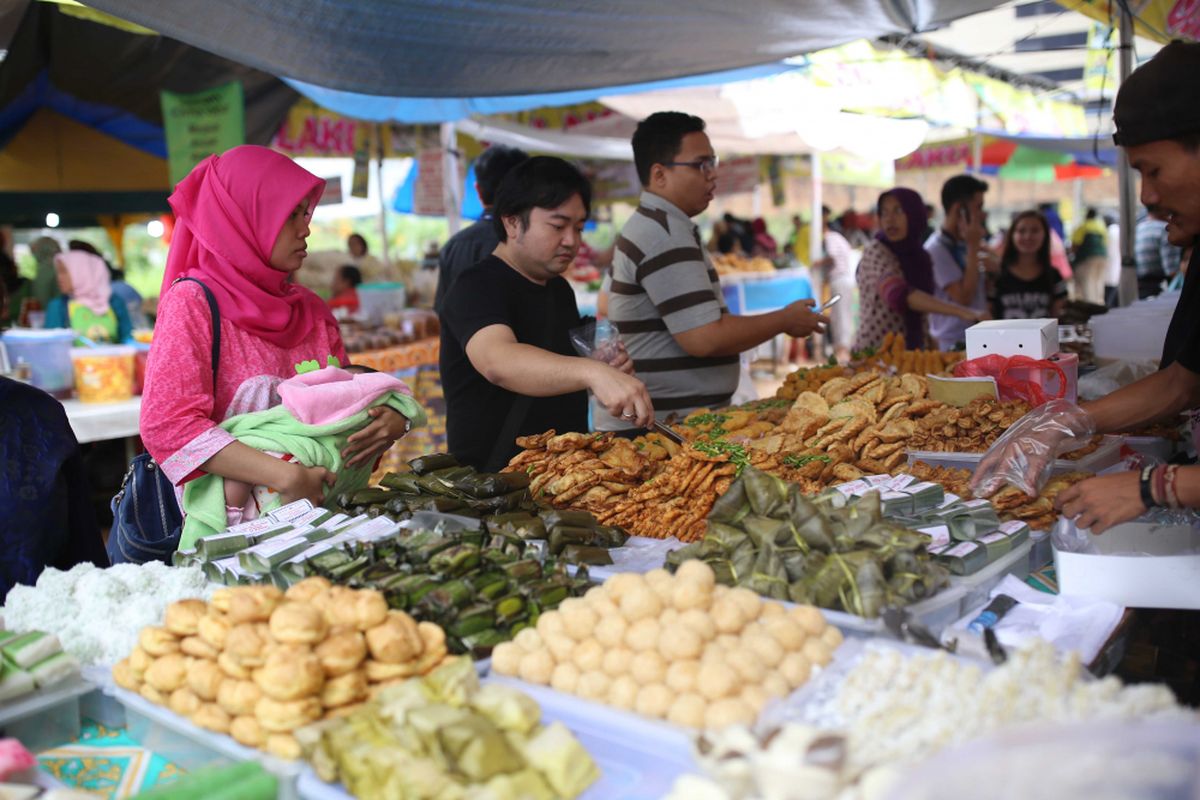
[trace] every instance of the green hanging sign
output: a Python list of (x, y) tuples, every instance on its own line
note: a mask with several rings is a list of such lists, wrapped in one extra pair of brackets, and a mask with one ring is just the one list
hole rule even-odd
[(188, 174), (195, 165), (208, 156), (245, 143), (245, 109), (242, 83), (235, 81), (224, 85), (200, 92), (185, 94), (162, 91), (161, 97), (171, 185), (175, 186)]

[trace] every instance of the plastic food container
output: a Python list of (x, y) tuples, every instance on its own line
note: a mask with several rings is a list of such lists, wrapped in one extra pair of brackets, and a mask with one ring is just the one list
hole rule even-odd
[[(1071, 460), (1060, 458), (1053, 462), (1052, 475), (1078, 471), (1099, 472), (1120, 462), (1123, 437), (1117, 436), (1105, 436), (1099, 447), (1091, 453), (1077, 460)], [(919, 461), (930, 465), (975, 471), (986, 453), (942, 452), (908, 450), (907, 455), (910, 466)]]
[(71, 329), (14, 329), (3, 333), (0, 338), (7, 352), (9, 363), (14, 366), (21, 362), (28, 363), (32, 373), (31, 381), (34, 386), (62, 399), (69, 397), (74, 386), (75, 378), (72, 365), (71, 350), (76, 335)]
[(366, 323), (374, 325), (383, 324), (385, 315), (393, 314), (404, 310), (407, 299), (405, 284), (398, 282), (380, 282), (360, 285), (357, 290), (360, 306), (357, 316)]
[(93, 686), (78, 676), (66, 681), (15, 699), (0, 706), (0, 736), (19, 739), (29, 751), (36, 753), (76, 741), (81, 732), (80, 698), (93, 690)]
[(105, 346), (93, 348), (72, 348), (69, 353), (74, 364), (76, 390), (80, 401), (90, 403), (116, 402), (129, 399), (133, 396), (135, 347), (127, 346)]

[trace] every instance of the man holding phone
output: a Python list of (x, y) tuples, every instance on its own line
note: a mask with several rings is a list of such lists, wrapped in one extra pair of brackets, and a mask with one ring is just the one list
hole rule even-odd
[[(998, 261), (985, 249), (984, 196), (988, 188), (987, 184), (971, 175), (963, 174), (952, 177), (943, 185), (941, 196), (945, 217), (942, 227), (926, 241), (925, 248), (932, 260), (937, 298), (986, 313), (988, 308), (983, 271), (998, 269)], [(969, 323), (958, 317), (939, 314), (929, 314), (930, 334), (941, 351), (950, 351), (965, 343), (965, 331)]]

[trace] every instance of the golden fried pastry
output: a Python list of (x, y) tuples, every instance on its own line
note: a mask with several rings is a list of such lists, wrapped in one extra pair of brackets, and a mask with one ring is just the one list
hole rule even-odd
[(442, 664), (448, 653), (447, 646), (443, 645), (426, 650), (418, 660), (416, 664), (417, 675), (425, 675)]
[(167, 704), (167, 697), (153, 687), (146, 683), (143, 683), (139, 690), (139, 694), (144, 698), (153, 703), (164, 706)]
[(322, 711), (321, 702), (315, 697), (307, 697), (299, 700), (287, 701), (279, 701), (265, 696), (256, 704), (255, 715), (264, 731), (275, 733), (286, 733), (294, 730), (320, 718)]
[(254, 671), (254, 681), (266, 696), (283, 701), (294, 700), (318, 693), (325, 681), (325, 674), (318, 657), (311, 652), (301, 656), (284, 651), (278, 651), (272, 653), (262, 668)]
[(294, 760), (300, 758), (302, 754), (301, 746), (294, 736), (288, 733), (271, 733), (266, 738), (266, 751), (272, 755), (287, 760)]
[(364, 670), (355, 670), (325, 682), (321, 695), (321, 703), (326, 709), (358, 702), (367, 698), (368, 681)]
[(205, 642), (220, 652), (225, 646), (227, 637), (231, 626), (226, 616), (210, 609), (209, 613), (200, 619), (198, 623), (198, 635)]
[(179, 652), (179, 638), (164, 628), (152, 626), (147, 626), (140, 631), (139, 638), (139, 646), (149, 655), (155, 658)]
[(434, 623), (424, 621), (417, 624), (418, 633), (422, 640), (425, 650), (435, 649), (439, 647), (445, 648), (446, 638), (444, 630), (438, 625)]
[(210, 609), (215, 611), (222, 615), (226, 614), (230, 611), (233, 594), (233, 588), (219, 588), (213, 594), (209, 602)]
[(364, 635), (356, 630), (348, 630), (344, 629), (332, 634), (315, 648), (315, 652), (328, 676), (333, 677), (345, 674), (360, 667), (367, 655), (367, 647)]
[(371, 684), (368, 691), (368, 699), (373, 700), (378, 699), (379, 695), (391, 687), (405, 682), (409, 679), (405, 677), (398, 677)]
[(424, 649), (424, 643), (418, 630), (416, 622), (407, 614), (401, 611), (393, 611), (388, 614), (385, 622), (372, 628), (366, 632), (367, 645), (373, 659), (385, 663), (402, 663), (420, 656)]
[(222, 682), (217, 695), (217, 704), (232, 716), (239, 716), (252, 715), (258, 701), (264, 695), (258, 684), (252, 681), (234, 680), (230, 679)]
[(224, 710), (214, 703), (208, 703), (201, 706), (191, 717), (192, 722), (202, 728), (219, 733), (228, 733), (230, 729), (231, 718)]
[(302, 602), (309, 602), (317, 595), (329, 590), (333, 584), (326, 578), (319, 576), (310, 576), (291, 586), (284, 594), (286, 600)]
[(168, 707), (175, 713), (185, 717), (190, 717), (197, 712), (204, 702), (193, 692), (188, 688), (182, 687), (172, 692), (168, 700)]
[(266, 655), (265, 651), (270, 640), (269, 635), (257, 623), (243, 623), (234, 626), (229, 632), (222, 655), (229, 655), (236, 659), (240, 666), (250, 668), (261, 666), (264, 662)]
[(140, 646), (135, 646), (127, 659), (129, 666), (140, 681), (144, 679), (144, 673), (149, 667), (153, 660)]
[(321, 719), (324, 720), (337, 719), (352, 714), (363, 706), (363, 703), (354, 703), (348, 705), (327, 709)]
[(137, 674), (131, 666), (128, 657), (116, 663), (113, 668), (112, 672), (115, 683), (120, 687), (130, 691), (137, 692), (140, 690), (142, 683)]
[(180, 647), (182, 652), (186, 655), (196, 658), (215, 660), (219, 654), (219, 650), (198, 636), (188, 636), (181, 640)]
[(173, 653), (156, 659), (146, 671), (144, 676), (145, 682), (163, 694), (168, 695), (185, 684), (187, 673), (187, 666), (184, 655), (177, 653)]
[(266, 743), (266, 735), (259, 724), (258, 720), (252, 715), (236, 716), (230, 724), (229, 733), (239, 743), (249, 747), (260, 748)]
[(165, 610), (164, 627), (173, 634), (183, 637), (197, 635), (199, 619), (207, 613), (207, 605), (203, 600), (195, 599), (185, 599), (169, 604)]
[(275, 609), (270, 617), (270, 634), (278, 641), (282, 643), (313, 644), (324, 640), (328, 633), (329, 625), (324, 614), (315, 606), (306, 602), (287, 601)]
[(216, 663), (219, 667), (219, 671), (230, 678), (238, 680), (251, 680), (251, 670), (241, 664), (238, 658), (227, 652), (222, 652), (218, 657)]
[(198, 660), (190, 664), (187, 671), (186, 682), (187, 687), (202, 700), (206, 702), (212, 702), (217, 699), (220, 687), (227, 677), (214, 661)]
[(417, 660), (412, 660), (399, 664), (382, 662), (369, 659), (365, 663), (365, 673), (370, 683), (381, 683), (398, 679), (406, 679), (418, 675)]
[(283, 594), (278, 588), (270, 585), (233, 587), (230, 601), (229, 618), (234, 625), (249, 622), (266, 622), (282, 600)]

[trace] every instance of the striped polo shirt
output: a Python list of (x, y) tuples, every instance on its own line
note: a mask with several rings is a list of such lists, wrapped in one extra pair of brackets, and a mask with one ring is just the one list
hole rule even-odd
[[(643, 192), (637, 209), (616, 239), (608, 312), (634, 362), (637, 375), (645, 383), (659, 418), (673, 412), (681, 417), (698, 408), (727, 405), (737, 387), (740, 372), (738, 355), (704, 358), (688, 355), (673, 336), (718, 321), (727, 311), (718, 277), (701, 242), (699, 230), (678, 207), (656, 194)], [(594, 420), (597, 430), (621, 430), (630, 425), (601, 411)]]

